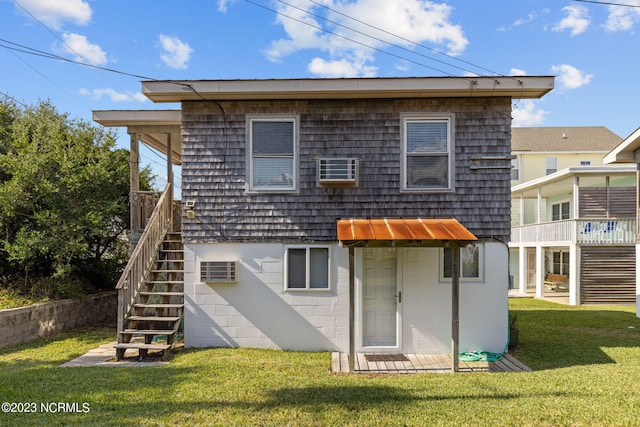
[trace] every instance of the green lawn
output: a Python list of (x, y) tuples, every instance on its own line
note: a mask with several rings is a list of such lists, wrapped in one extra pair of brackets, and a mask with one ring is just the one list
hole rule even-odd
[[(313, 426), (354, 425), (360, 426), (383, 425), (559, 426), (568, 425), (637, 425), (640, 421), (640, 320), (635, 317), (635, 307), (568, 307), (540, 301), (519, 299), (510, 301), (512, 313), (517, 313), (520, 329), (520, 345), (514, 355), (534, 369), (531, 373), (480, 373), (394, 375), (331, 374), (329, 353), (303, 353), (244, 349), (181, 350), (168, 366), (148, 368), (59, 368), (59, 364), (113, 338), (113, 334), (102, 330), (78, 332), (23, 346), (0, 350), (0, 402), (36, 402), (37, 413), (0, 413), (0, 426), (44, 425), (168, 426), (219, 425), (309, 425)], [(80, 413), (43, 413), (39, 404), (52, 402), (76, 403)]]

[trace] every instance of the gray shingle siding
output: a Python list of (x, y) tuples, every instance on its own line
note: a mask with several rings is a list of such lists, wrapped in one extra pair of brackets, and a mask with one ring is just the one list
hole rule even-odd
[[(510, 166), (508, 161), (473, 161), (478, 156), (506, 157), (510, 155), (511, 98), (452, 98), (448, 99), (382, 100), (337, 100), (226, 102), (184, 102), (182, 108), (182, 198), (196, 200), (195, 219), (183, 218), (183, 236), (187, 242), (196, 243), (227, 241), (303, 242), (336, 240), (336, 219), (350, 217), (454, 217), (478, 236), (492, 236), (506, 241), (510, 232), (510, 172), (509, 168), (472, 170), (472, 166)], [(401, 193), (401, 113), (421, 113), (454, 114), (455, 174), (454, 179), (455, 191), (451, 193)], [(299, 115), (299, 192), (294, 194), (250, 194), (246, 193), (246, 114), (284, 114)], [(318, 187), (316, 181), (316, 157), (355, 157), (360, 159), (358, 187)]]

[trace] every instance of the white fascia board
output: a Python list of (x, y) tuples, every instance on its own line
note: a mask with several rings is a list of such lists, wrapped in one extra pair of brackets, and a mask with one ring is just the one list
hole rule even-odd
[(142, 81), (142, 93), (155, 102), (179, 102), (189, 100), (250, 100), (283, 99), (349, 99), (402, 98), (465, 97), (489, 97), (540, 98), (554, 88), (554, 76), (525, 76), (519, 77), (497, 76), (495, 77), (437, 77), (310, 79), (237, 80), (163, 81)]
[(616, 147), (604, 156), (603, 162), (606, 164), (617, 163), (633, 163), (635, 160), (635, 153), (640, 147), (640, 127), (626, 138)]
[(584, 166), (572, 167), (564, 169), (549, 175), (532, 180), (516, 185), (511, 188), (511, 192), (512, 196), (532, 190), (567, 178), (573, 176), (591, 176), (595, 175), (610, 176), (620, 174), (632, 174), (636, 172), (637, 168), (635, 164), (631, 165), (599, 166)]

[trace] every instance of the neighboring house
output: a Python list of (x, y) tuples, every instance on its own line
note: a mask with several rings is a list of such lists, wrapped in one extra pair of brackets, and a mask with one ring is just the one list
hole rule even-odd
[[(635, 165), (623, 166), (581, 166), (573, 167), (512, 187), (513, 204), (520, 205), (520, 216), (515, 218), (509, 245), (511, 249), (510, 268), (513, 279), (512, 285), (521, 293), (534, 292), (537, 297), (558, 296), (560, 292), (567, 293), (571, 305), (604, 303), (619, 304), (634, 303), (636, 298), (635, 286), (636, 260), (634, 245), (636, 233), (636, 169)], [(533, 207), (531, 215), (524, 215), (526, 201)], [(534, 217), (533, 222), (525, 219), (529, 216)]]
[(582, 127), (538, 127), (512, 128), (512, 153), (515, 157), (513, 161), (512, 178), (511, 186), (516, 185), (536, 179), (570, 167), (579, 166), (603, 166), (603, 157), (623, 139), (605, 127), (599, 126), (584, 126)]
[[(458, 350), (503, 352), (507, 339), (508, 240), (510, 235), (511, 98), (539, 98), (553, 88), (553, 77), (446, 77), (442, 78), (377, 78), (205, 81), (143, 81), (143, 93), (155, 102), (181, 102), (181, 111), (154, 120), (154, 112), (95, 112), (95, 121), (110, 126), (127, 126), (132, 138), (132, 167), (136, 167), (137, 142), (153, 143), (182, 162), (182, 197), (181, 238), (184, 243), (184, 344), (191, 347), (219, 346), (376, 353), (451, 353), (456, 367)], [(142, 312), (156, 307), (136, 302), (135, 282), (142, 280), (130, 267), (121, 283), (122, 328), (120, 346), (126, 348), (137, 326), (154, 318)], [(138, 246), (146, 245), (152, 234), (160, 245), (162, 231), (148, 231), (160, 221), (168, 230), (171, 214), (165, 213), (162, 220), (150, 219)], [(132, 180), (132, 201), (138, 201), (136, 184)]]
[[(616, 147), (607, 154), (604, 159), (605, 164), (625, 163), (634, 164), (638, 170), (640, 170), (639, 164), (640, 162), (640, 128), (637, 129), (627, 137)], [(636, 287), (636, 315), (640, 318), (640, 237), (636, 229), (635, 243), (636, 265), (636, 277), (635, 281)], [(640, 198), (636, 198), (636, 222), (640, 217)], [(636, 174), (636, 188), (640, 189), (640, 171), (637, 171)]]

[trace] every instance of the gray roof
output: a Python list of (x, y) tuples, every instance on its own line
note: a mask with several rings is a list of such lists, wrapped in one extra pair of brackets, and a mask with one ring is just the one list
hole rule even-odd
[(544, 127), (512, 128), (512, 152), (519, 152), (527, 151), (532, 152), (599, 152), (608, 153), (622, 141), (622, 138), (603, 126), (586, 126), (582, 127)]

